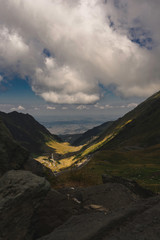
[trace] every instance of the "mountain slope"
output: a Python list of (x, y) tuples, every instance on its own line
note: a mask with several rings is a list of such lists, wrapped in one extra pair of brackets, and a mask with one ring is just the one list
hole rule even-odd
[(116, 121), (107, 129), (101, 134), (99, 138), (91, 142), (82, 149), (80, 154), (77, 157), (77, 161), (81, 162), (85, 159), (90, 159), (89, 163), (86, 165), (72, 176), (72, 180), (74, 178), (80, 179), (80, 175), (82, 177), (81, 181), (86, 182), (88, 181), (96, 183), (101, 183), (101, 175), (105, 173), (120, 176), (138, 181), (142, 185), (146, 186), (155, 191), (160, 191), (160, 92), (158, 92), (152, 96), (138, 106), (133, 110), (123, 116)]
[[(160, 144), (160, 92), (158, 92), (151, 97), (146, 100), (133, 110), (117, 121), (116, 125), (120, 125), (124, 124), (128, 122), (121, 130), (110, 142), (106, 143), (106, 148), (114, 148), (120, 147), (120, 148), (129, 146), (131, 147), (133, 146), (138, 147), (145, 148), (156, 145), (156, 144)], [(101, 136), (103, 138), (104, 134), (108, 134), (107, 131)]]
[(44, 152), (46, 149), (46, 144), (44, 144), (48, 141), (53, 140), (57, 141), (58, 137), (53, 135), (43, 126), (34, 119), (31, 115), (27, 114), (20, 113), (13, 111), (15, 112), (7, 113), (0, 112), (0, 117), (2, 120), (4, 124), (9, 131), (14, 140), (15, 140), (28, 150), (33, 153), (37, 153)]
[(15, 142), (12, 136), (9, 131), (6, 127), (1, 119), (0, 120), (0, 176), (7, 171), (11, 169), (21, 169), (23, 165), (27, 160), (29, 156), (29, 153), (25, 149)]
[(98, 126), (91, 129), (84, 133), (77, 139), (71, 144), (76, 146), (79, 145), (81, 145), (88, 143), (86, 142), (92, 141), (92, 140), (97, 138), (101, 135), (103, 131), (109, 128), (113, 122), (114, 121), (111, 121), (104, 123)]
[(144, 147), (151, 146), (160, 143), (160, 127), (159, 129), (160, 123), (160, 92), (158, 92), (139, 105), (134, 109), (126, 114), (121, 118), (115, 121), (108, 127), (102, 133), (98, 138), (90, 142), (84, 149), (87, 149), (86, 154), (93, 152), (103, 147), (109, 148), (113, 148), (118, 149), (116, 148), (129, 145), (131, 146), (136, 145), (134, 146)]

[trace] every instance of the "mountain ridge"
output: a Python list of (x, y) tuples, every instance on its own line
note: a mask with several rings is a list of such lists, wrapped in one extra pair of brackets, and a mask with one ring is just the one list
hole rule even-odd
[(81, 183), (92, 184), (101, 184), (101, 175), (106, 174), (120, 176), (134, 180), (140, 184), (156, 192), (160, 190), (160, 118), (160, 91), (159, 91), (147, 99), (135, 108), (117, 120), (112, 123), (110, 127), (105, 130), (99, 137), (83, 147), (80, 152), (76, 157), (79, 164), (86, 159), (89, 159), (88, 163), (76, 172), (71, 175), (68, 173), (64, 174), (65, 181), (75, 179), (79, 180)]
[(47, 149), (45, 143), (50, 140), (53, 139), (56, 141), (60, 141), (60, 137), (59, 139), (58, 136), (51, 134), (45, 127), (35, 120), (32, 116), (27, 113), (28, 114), (19, 113), (15, 111), (8, 113), (0, 112), (0, 118), (8, 129), (12, 136), (15, 141), (16, 141), (30, 152), (35, 153), (43, 152)]

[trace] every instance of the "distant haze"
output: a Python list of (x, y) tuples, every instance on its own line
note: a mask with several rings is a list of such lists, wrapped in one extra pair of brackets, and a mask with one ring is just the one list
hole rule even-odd
[(99, 125), (103, 123), (102, 121), (86, 120), (78, 120), (76, 121), (64, 121), (46, 122), (41, 122), (51, 133), (59, 135), (60, 134), (64, 135), (65, 134), (74, 134), (83, 133), (87, 131), (87, 130)]

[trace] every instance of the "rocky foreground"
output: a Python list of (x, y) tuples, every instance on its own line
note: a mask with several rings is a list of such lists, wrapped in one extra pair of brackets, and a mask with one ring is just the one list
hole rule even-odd
[(114, 240), (118, 239), (123, 240), (160, 240), (160, 196), (142, 188), (139, 185), (132, 181), (125, 180), (121, 178), (114, 178), (103, 175), (103, 180), (104, 184), (98, 186), (94, 186), (86, 188), (67, 188), (57, 191), (51, 188), (49, 183), (45, 178), (37, 176), (30, 172), (19, 170), (13, 170), (4, 174), (0, 179), (0, 240), (52, 240), (109, 240)]

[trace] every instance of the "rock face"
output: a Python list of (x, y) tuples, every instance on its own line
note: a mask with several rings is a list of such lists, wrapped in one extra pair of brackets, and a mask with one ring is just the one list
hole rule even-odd
[(32, 173), (25, 171), (18, 171), (12, 170), (3, 175), (3, 176), (0, 180), (0, 240), (29, 240), (33, 239), (34, 229), (34, 215), (36, 210), (46, 195), (50, 188), (50, 185), (45, 179), (32, 174)]
[[(85, 218), (92, 222), (92, 216), (94, 219), (93, 223), (98, 221), (96, 218), (103, 222), (103, 217), (104, 217), (114, 211), (117, 211), (138, 201), (142, 198), (141, 197), (125, 186), (118, 183), (110, 183), (84, 188), (69, 188), (59, 189), (59, 191), (51, 190), (48, 194), (45, 199), (42, 203), (37, 213), (36, 220), (35, 229), (35, 239), (46, 234), (51, 233), (54, 229), (54, 234), (52, 234), (53, 239), (58, 239), (59, 236), (57, 232), (59, 228), (66, 226), (65, 232), (68, 234), (68, 238), (63, 238), (66, 237), (62, 234), (62, 239), (69, 239), (71, 237), (76, 239), (76, 233), (72, 237), (72, 227), (82, 232), (84, 227), (84, 231), (87, 231), (85, 226)], [(79, 227), (76, 223), (80, 222)], [(65, 223), (68, 219), (69, 223)]]
[(92, 208), (92, 205), (102, 206), (101, 207), (110, 211), (114, 210), (114, 211), (125, 206), (137, 201), (141, 198), (140, 196), (135, 194), (125, 186), (121, 184), (117, 183), (106, 183), (108, 184), (103, 184), (95, 186), (87, 187), (88, 188), (66, 189), (62, 189), (61, 191), (62, 193), (67, 195), (72, 199), (77, 199), (80, 203), (81, 207), (84, 209), (88, 209)]
[(71, 216), (68, 220), (58, 227), (54, 229), (54, 231), (47, 235), (38, 239), (41, 240), (93, 240), (126, 240), (130, 239), (134, 240), (138, 239), (155, 240), (160, 240), (160, 196), (156, 196), (151, 192), (141, 188), (138, 184), (133, 181), (106, 176), (107, 177), (102, 179), (108, 183), (106, 183), (101, 185), (77, 189), (71, 188), (61, 189), (61, 194), (67, 195), (69, 199), (71, 199), (78, 203), (80, 208), (78, 214)]
[(95, 212), (85, 213), (78, 216), (74, 216), (68, 220), (65, 224), (57, 228), (50, 234), (39, 239), (40, 240), (88, 240), (130, 240), (160, 240), (160, 196), (155, 197), (151, 198), (137, 202), (117, 211), (109, 212), (111, 213), (99, 212)]
[(53, 174), (52, 170), (46, 167), (39, 162), (30, 157), (29, 157), (23, 166), (23, 169), (27, 171), (29, 171), (36, 175), (43, 177), (46, 177), (48, 180), (48, 178), (52, 179), (54, 178), (54, 174)]
[(39, 237), (47, 234), (51, 232), (57, 227), (61, 225), (73, 215), (77, 213), (78, 213), (79, 205), (78, 205), (71, 199), (67, 199), (69, 198), (65, 195), (60, 193), (55, 190), (52, 189), (47, 195), (43, 202), (41, 204), (38, 210), (36, 215), (34, 229), (35, 227), (35, 236), (34, 234), (35, 239)]
[(60, 189), (57, 191), (50, 188), (50, 184), (43, 178), (26, 171), (18, 171), (12, 170), (3, 175), (0, 179), (0, 240), (54, 240), (118, 240), (116, 239), (125, 240), (140, 240), (160, 240), (160, 196), (158, 195), (151, 197), (151, 192), (145, 192), (144, 188), (141, 195), (139, 184), (129, 180), (114, 178), (106, 176), (104, 181), (108, 182), (98, 186), (94, 186), (86, 188), (70, 188)]

